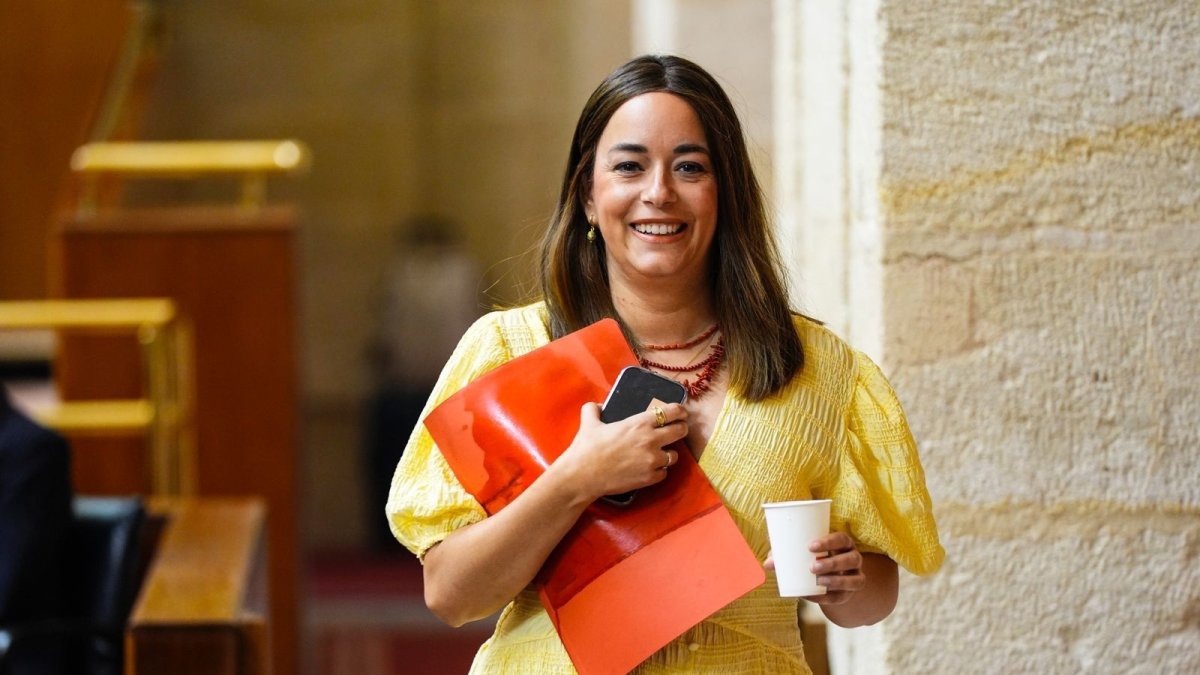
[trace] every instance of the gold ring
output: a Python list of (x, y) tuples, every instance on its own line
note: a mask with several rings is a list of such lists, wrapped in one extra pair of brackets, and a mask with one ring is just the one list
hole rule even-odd
[(656, 421), (656, 427), (662, 428), (666, 423), (666, 413), (662, 408), (658, 406), (654, 406), (652, 409), (654, 413)]

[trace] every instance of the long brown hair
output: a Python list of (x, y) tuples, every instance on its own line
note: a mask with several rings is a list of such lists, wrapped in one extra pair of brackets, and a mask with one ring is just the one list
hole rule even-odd
[[(803, 349), (792, 322), (780, 258), (763, 203), (761, 189), (753, 172), (740, 123), (726, 94), (712, 76), (691, 61), (675, 56), (646, 55), (630, 60), (611, 73), (592, 93), (578, 120), (556, 209), (543, 239), (541, 251), (541, 290), (549, 312), (551, 334), (556, 338), (610, 316), (620, 320), (611, 299), (603, 240), (586, 241), (588, 225), (582, 206), (589, 195), (597, 143), (614, 112), (628, 100), (649, 92), (667, 92), (681, 97), (693, 107), (706, 134), (718, 187), (718, 219), (713, 245), (713, 269), (710, 279), (714, 310), (723, 333), (732, 387), (747, 399), (760, 400), (780, 390), (803, 366)], [(626, 335), (636, 347), (636, 339), (626, 327)]]

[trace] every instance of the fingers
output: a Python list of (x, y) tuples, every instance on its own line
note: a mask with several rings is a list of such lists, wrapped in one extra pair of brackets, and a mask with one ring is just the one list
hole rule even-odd
[(586, 402), (581, 406), (580, 415), (581, 427), (591, 424), (601, 424), (600, 419), (601, 408), (596, 402)]
[(648, 484), (654, 484), (666, 479), (670, 468), (677, 462), (679, 456), (677, 451), (664, 448), (661, 451), (661, 458), (657, 460), (658, 464), (653, 467), (652, 475)]
[[(817, 539), (810, 543), (810, 550), (819, 555), (826, 554), (815, 562), (810, 569), (816, 576), (816, 584), (827, 588), (823, 595), (805, 596), (806, 600), (819, 605), (839, 605), (848, 601), (854, 593), (865, 588), (867, 579), (862, 567), (863, 557), (852, 538), (848, 534), (835, 532)], [(764, 569), (769, 570), (775, 569), (772, 551), (768, 553), (767, 557), (763, 564)]]
[(678, 458), (678, 453), (673, 450), (668, 449), (664, 451), (666, 458), (666, 462), (663, 467), (664, 469), (669, 468), (677, 462)]
[(821, 573), (816, 569), (819, 565), (824, 571), (841, 573), (849, 570), (861, 568), (862, 564), (862, 558), (852, 538), (844, 532), (832, 532), (810, 542), (809, 550), (817, 554), (819, 559), (812, 570), (816, 573)]
[(847, 533), (835, 531), (829, 533), (810, 542), (809, 547), (810, 551), (818, 553), (826, 552), (833, 554), (856, 549), (853, 539)]
[(668, 414), (669, 421), (664, 427), (651, 429), (647, 440), (652, 442), (658, 447), (665, 448), (673, 443), (682, 439), (686, 438), (689, 432), (689, 426), (686, 420), (686, 413), (682, 416), (672, 420)]
[(667, 417), (663, 408), (657, 405), (653, 405), (649, 408), (653, 413), (655, 417), (655, 426), (658, 428), (664, 427), (667, 422)]
[(640, 414), (640, 419), (649, 426), (655, 428), (661, 428), (676, 423), (686, 421), (688, 414), (685, 408), (680, 404), (667, 404), (656, 399), (651, 402), (645, 413)]
[(606, 425), (600, 419), (600, 407), (595, 403), (584, 404), (580, 411), (580, 428), (572, 445), (564, 454), (570, 454), (598, 486), (602, 494), (613, 494), (656, 484), (667, 478), (670, 468), (679, 462), (679, 451), (666, 447), (685, 437), (688, 432), (686, 421), (688, 414), (682, 405), (653, 401), (646, 411)]
[(860, 590), (865, 584), (865, 577), (861, 568), (861, 562), (857, 565), (851, 566), (851, 563), (839, 563), (840, 556), (821, 560), (814, 564), (811, 569), (817, 576), (817, 583), (831, 590), (855, 591)]
[(813, 541), (809, 550), (827, 555), (814, 562), (810, 569), (817, 577), (817, 583), (827, 589), (826, 597), (818, 603), (823, 604), (839, 604), (848, 600), (849, 594), (863, 589), (866, 584), (866, 577), (862, 570), (863, 556), (858, 550), (852, 538), (847, 533), (835, 532)]

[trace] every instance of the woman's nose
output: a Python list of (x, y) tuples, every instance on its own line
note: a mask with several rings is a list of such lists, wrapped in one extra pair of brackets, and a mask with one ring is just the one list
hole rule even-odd
[(669, 171), (653, 171), (646, 174), (648, 182), (643, 191), (642, 198), (644, 202), (657, 207), (673, 202), (675, 198), (675, 193), (672, 185)]

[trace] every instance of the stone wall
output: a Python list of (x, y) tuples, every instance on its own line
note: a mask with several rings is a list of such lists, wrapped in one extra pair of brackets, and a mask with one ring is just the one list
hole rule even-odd
[[(905, 402), (922, 455), (948, 555), (943, 571), (927, 580), (903, 576), (901, 606), (880, 628), (838, 637), (842, 672), (1192, 672), (1200, 670), (1200, 386), (1200, 341), (1195, 337), (1200, 297), (1200, 16), (1194, 1), (992, 2), (810, 0), (775, 4), (798, 46), (781, 53), (779, 93), (795, 103), (793, 144), (781, 148), (777, 175), (792, 176), (797, 195), (783, 222), (799, 268), (835, 274), (820, 283), (834, 325), (881, 361)], [(806, 14), (838, 31), (835, 53), (815, 51), (801, 23)], [(842, 214), (832, 220), (815, 209), (832, 198)], [(844, 158), (833, 167), (810, 163), (824, 152)], [(813, 95), (840, 108), (836, 115), (815, 107)], [(844, 267), (820, 258), (840, 249)], [(813, 191), (821, 184), (837, 189), (833, 198)], [(823, 73), (827, 87), (812, 88)]]

